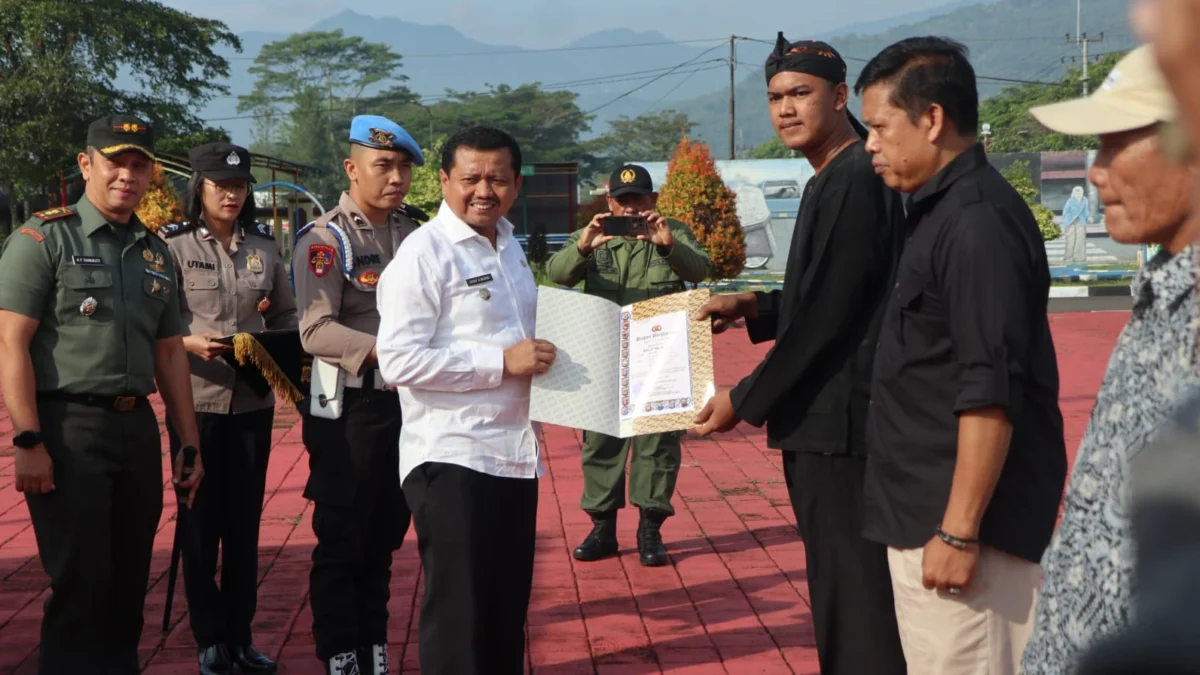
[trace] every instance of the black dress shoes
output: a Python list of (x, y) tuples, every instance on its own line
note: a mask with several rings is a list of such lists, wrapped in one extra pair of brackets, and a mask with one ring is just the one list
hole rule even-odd
[(232, 660), (228, 648), (224, 645), (215, 645), (200, 649), (198, 657), (201, 675), (232, 675)]
[(273, 673), (277, 671), (277, 663), (261, 653), (251, 645), (247, 645), (231, 648), (233, 662), (237, 665), (238, 669), (244, 674)]

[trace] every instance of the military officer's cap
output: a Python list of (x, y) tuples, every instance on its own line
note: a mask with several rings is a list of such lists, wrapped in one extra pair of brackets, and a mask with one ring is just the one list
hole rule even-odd
[(154, 137), (150, 126), (144, 121), (134, 116), (117, 114), (96, 120), (89, 127), (87, 137), (87, 146), (94, 148), (104, 156), (110, 158), (123, 152), (133, 150), (141, 153), (154, 161)]
[(192, 165), (192, 171), (210, 180), (244, 180), (254, 183), (254, 174), (250, 173), (250, 151), (237, 144), (217, 142), (197, 146), (188, 151), (188, 160)]
[(360, 115), (353, 118), (350, 129), (349, 142), (371, 148), (407, 152), (416, 166), (422, 166), (425, 162), (421, 149), (411, 135), (399, 125), (385, 117), (372, 115)]
[(654, 193), (653, 182), (649, 173), (644, 167), (632, 164), (627, 164), (614, 171), (610, 177), (608, 185), (608, 193), (611, 198), (627, 194), (635, 194), (644, 195)]

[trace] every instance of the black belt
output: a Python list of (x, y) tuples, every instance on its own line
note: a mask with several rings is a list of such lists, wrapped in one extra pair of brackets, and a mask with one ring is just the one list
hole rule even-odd
[(128, 395), (106, 395), (80, 394), (57, 391), (38, 392), (37, 398), (41, 400), (70, 402), (113, 410), (120, 412), (128, 412), (141, 407), (149, 407), (150, 403), (146, 396)]

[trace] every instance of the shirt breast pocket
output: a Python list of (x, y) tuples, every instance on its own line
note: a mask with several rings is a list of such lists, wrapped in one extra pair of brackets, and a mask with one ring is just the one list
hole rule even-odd
[(183, 291), (186, 295), (187, 308), (194, 314), (198, 314), (202, 316), (214, 316), (220, 311), (219, 274), (214, 271), (185, 271), (183, 277)]
[(145, 306), (148, 311), (148, 316), (151, 321), (151, 325), (157, 325), (157, 320), (165, 308), (171, 293), (175, 292), (174, 285), (166, 279), (148, 273), (143, 275), (142, 287), (144, 295), (148, 298)]
[(59, 309), (60, 321), (64, 324), (110, 325), (114, 320), (115, 296), (112, 273), (106, 269), (101, 269), (82, 267), (67, 267), (63, 274), (63, 302)]
[(899, 339), (906, 350), (918, 349), (931, 346), (938, 337), (937, 301), (927, 288), (917, 284), (900, 288), (897, 304)]

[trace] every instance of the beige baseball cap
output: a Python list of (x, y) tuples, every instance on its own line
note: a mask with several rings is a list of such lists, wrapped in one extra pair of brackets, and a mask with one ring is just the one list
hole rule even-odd
[(1165, 80), (1161, 74), (1150, 46), (1142, 45), (1119, 60), (1100, 87), (1088, 97), (1030, 108), (1030, 113), (1043, 125), (1052, 131), (1073, 136), (1109, 134), (1135, 130), (1157, 124), (1174, 122), (1179, 116), (1178, 107)]

